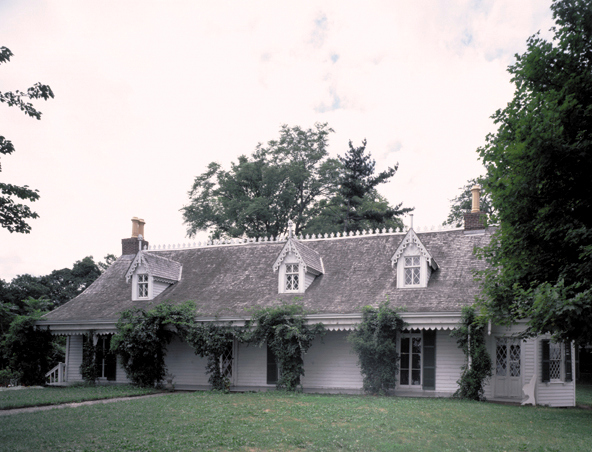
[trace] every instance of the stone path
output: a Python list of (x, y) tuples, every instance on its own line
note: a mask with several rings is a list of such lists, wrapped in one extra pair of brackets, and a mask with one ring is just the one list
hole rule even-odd
[(155, 394), (151, 394), (138, 396), (132, 396), (108, 399), (92, 400), (81, 402), (67, 403), (52, 405), (33, 407), (29, 407), (19, 408), (0, 410), (0, 416), (13, 415), (13, 414), (28, 413), (51, 410), (53, 409), (72, 408), (88, 405), (112, 403), (122, 401), (138, 399), (167, 395), (170, 393), (159, 393)]

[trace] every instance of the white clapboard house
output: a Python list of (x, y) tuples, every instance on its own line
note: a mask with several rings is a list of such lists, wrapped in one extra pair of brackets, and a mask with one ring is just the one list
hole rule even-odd
[[(248, 316), (248, 308), (270, 306), (297, 301), (313, 314), (308, 315), (311, 322), (322, 322), (329, 331), (322, 340), (317, 340), (304, 357), (305, 374), (300, 383), (305, 391), (354, 393), (361, 392), (362, 380), (358, 360), (347, 341), (347, 336), (360, 320), (362, 307), (368, 305), (377, 306), (386, 300), (399, 311), (409, 326), (399, 337), (400, 369), (395, 395), (449, 397), (456, 391), (465, 356), (449, 333), (459, 323), (462, 307), (473, 304), (480, 290), (472, 272), (484, 267), (484, 263), (475, 257), (474, 250), (488, 243), (494, 230), (482, 226), (478, 207), (465, 216), (465, 228), (424, 231), (391, 232), (383, 230), (345, 236), (287, 237), (280, 239), (240, 239), (187, 246), (151, 247), (143, 237), (144, 220), (133, 219), (132, 237), (122, 240), (122, 254), (114, 264), (79, 296), (43, 317), (39, 325), (67, 338), (65, 363), (59, 365), (49, 374), (53, 383), (68, 384), (81, 381), (80, 369), (84, 333), (92, 332), (106, 352), (97, 357), (102, 364), (101, 380), (122, 383), (127, 381), (124, 371), (107, 351), (121, 312), (133, 307), (147, 307), (168, 300), (173, 302), (196, 301), (198, 321), (230, 320), (240, 325)], [(545, 336), (523, 341), (512, 336), (525, 327), (518, 325), (508, 328), (493, 325), (488, 329), (486, 339), (494, 365), (493, 376), (488, 382), (485, 395), (489, 399), (558, 406), (575, 406), (575, 394), (573, 348), (571, 344), (555, 344)], [(236, 342), (228, 351), (224, 366), (234, 390), (273, 390), (278, 376), (273, 356), (265, 349)], [(177, 389), (208, 389), (205, 359), (195, 355), (187, 344), (175, 339), (168, 347), (166, 365)], [(478, 190), (474, 194), (474, 205), (478, 206)]]

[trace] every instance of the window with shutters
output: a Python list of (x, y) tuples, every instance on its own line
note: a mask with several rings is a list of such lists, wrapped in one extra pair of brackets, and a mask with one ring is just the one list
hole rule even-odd
[(541, 340), (542, 368), (542, 382), (550, 383), (565, 382), (570, 382), (573, 380), (572, 375), (572, 358), (571, 343), (554, 342), (547, 339)]

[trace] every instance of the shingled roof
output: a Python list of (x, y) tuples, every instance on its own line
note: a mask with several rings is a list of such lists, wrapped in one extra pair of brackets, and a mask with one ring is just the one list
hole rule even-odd
[(171, 282), (178, 281), (181, 276), (182, 264), (172, 259), (145, 251), (139, 251), (130, 265), (126, 275), (126, 281), (128, 282), (136, 269), (139, 265), (144, 264), (148, 273), (155, 278)]
[[(412, 312), (459, 312), (463, 306), (472, 304), (479, 291), (478, 285), (473, 278), (473, 271), (484, 268), (484, 263), (476, 258), (473, 251), (489, 242), (492, 229), (487, 229), (484, 234), (471, 235), (459, 230), (418, 233), (418, 237), (440, 267), (431, 276), (427, 288), (396, 288), (396, 272), (390, 261), (405, 235), (400, 233), (327, 239), (307, 240), (305, 246), (323, 259), (324, 273), (316, 277), (305, 293), (297, 295), (298, 301), (308, 310), (318, 314), (340, 314), (359, 313), (364, 305), (376, 305), (388, 299), (392, 306)], [(293, 302), (295, 294), (278, 294), (277, 274), (271, 269), (286, 242), (265, 242), (236, 245), (209, 246), (200, 248), (153, 251), (147, 254), (177, 262), (183, 267), (182, 278), (151, 301), (131, 301), (131, 284), (126, 283), (126, 274), (135, 256), (123, 255), (99, 278), (79, 296), (57, 309), (45, 315), (45, 323), (65, 321), (116, 320), (121, 312), (132, 307), (148, 307), (167, 300), (177, 303), (192, 300), (196, 302), (198, 315), (205, 316), (242, 317), (248, 315), (248, 308), (273, 306), (283, 302)]]

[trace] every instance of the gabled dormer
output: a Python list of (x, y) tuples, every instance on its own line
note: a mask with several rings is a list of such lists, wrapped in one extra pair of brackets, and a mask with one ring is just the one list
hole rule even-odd
[(432, 272), (438, 270), (438, 265), (416, 234), (413, 229), (410, 229), (398, 247), (391, 260), (393, 268), (396, 268), (397, 288), (423, 288), (427, 287)]
[(182, 265), (175, 261), (144, 251), (139, 251), (130, 266), (126, 274), (126, 282), (131, 283), (132, 289), (132, 300), (136, 301), (143, 300), (151, 300), (161, 293), (171, 285), (177, 282), (181, 279)]
[(321, 256), (314, 250), (305, 245), (292, 236), (291, 223), (289, 221), (289, 238), (276, 260), (273, 266), (273, 271), (278, 273), (278, 293), (304, 293), (317, 276), (324, 273), (324, 268)]

